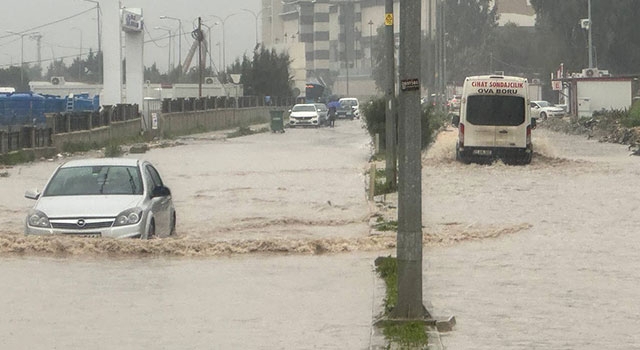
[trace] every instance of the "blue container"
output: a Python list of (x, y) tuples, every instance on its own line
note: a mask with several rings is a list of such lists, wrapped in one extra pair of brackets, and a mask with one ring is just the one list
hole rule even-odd
[(44, 110), (45, 102), (44, 104), (45, 98), (41, 95), (30, 93), (13, 93), (9, 98), (7, 103), (5, 103), (5, 121), (12, 125), (35, 124), (45, 123)]
[(10, 94), (6, 93), (0, 93), (0, 125), (7, 125), (7, 123), (5, 120), (5, 116), (7, 115), (6, 110), (5, 112), (7, 102), (9, 98)]

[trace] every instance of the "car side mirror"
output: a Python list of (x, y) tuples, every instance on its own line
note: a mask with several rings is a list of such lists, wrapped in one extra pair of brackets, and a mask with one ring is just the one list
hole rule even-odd
[(27, 190), (25, 193), (25, 198), (36, 200), (39, 198), (40, 194), (38, 190)]
[(159, 197), (166, 197), (171, 195), (171, 192), (169, 188), (165, 186), (155, 186), (153, 190), (151, 196), (152, 198)]

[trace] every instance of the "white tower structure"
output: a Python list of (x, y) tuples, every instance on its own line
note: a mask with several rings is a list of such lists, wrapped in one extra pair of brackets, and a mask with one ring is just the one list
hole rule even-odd
[[(143, 53), (144, 39), (142, 9), (138, 8), (121, 8), (121, 3), (111, 0), (100, 0), (100, 5), (102, 9), (102, 18), (104, 27), (103, 34), (103, 67), (104, 77), (103, 92), (101, 98), (101, 105), (113, 105), (125, 102), (131, 104), (137, 104), (142, 108), (144, 96), (144, 72)], [(126, 96), (123, 100), (122, 40), (122, 31), (125, 32), (126, 83)]]
[(122, 102), (122, 66), (120, 21), (121, 23), (120, 8), (119, 1), (107, 0), (100, 0), (100, 6), (102, 10), (103, 32), (102, 30), (103, 70), (103, 90), (100, 103), (103, 105), (114, 105)]
[(122, 8), (122, 29), (125, 33), (125, 47), (126, 69), (126, 103), (131, 104), (137, 104), (142, 110), (144, 97), (144, 67), (143, 56), (144, 38), (142, 9), (138, 8)]

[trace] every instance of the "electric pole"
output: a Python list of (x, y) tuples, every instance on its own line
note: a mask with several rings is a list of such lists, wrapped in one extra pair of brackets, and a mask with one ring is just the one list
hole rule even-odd
[(423, 304), (422, 285), (422, 197), (421, 174), (421, 113), (420, 98), (421, 86), (420, 82), (421, 58), (421, 1), (400, 1), (400, 32), (399, 67), (400, 90), (399, 95), (399, 123), (398, 133), (399, 137), (398, 148), (399, 161), (398, 206), (397, 258), (398, 274), (398, 302), (392, 313), (392, 318), (399, 319), (423, 320), (431, 317)]
[(385, 0), (384, 39), (385, 60), (384, 64), (385, 70), (385, 163), (385, 176), (387, 184), (392, 188), (397, 188), (397, 165), (396, 142), (396, 122), (394, 101), (395, 97), (395, 46), (393, 8), (393, 0)]

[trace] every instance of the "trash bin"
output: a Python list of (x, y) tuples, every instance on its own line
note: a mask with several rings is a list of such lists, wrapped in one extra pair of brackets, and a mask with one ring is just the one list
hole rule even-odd
[(285, 132), (284, 127), (284, 111), (282, 110), (270, 110), (271, 122), (271, 128), (272, 132), (279, 132), (283, 133)]

